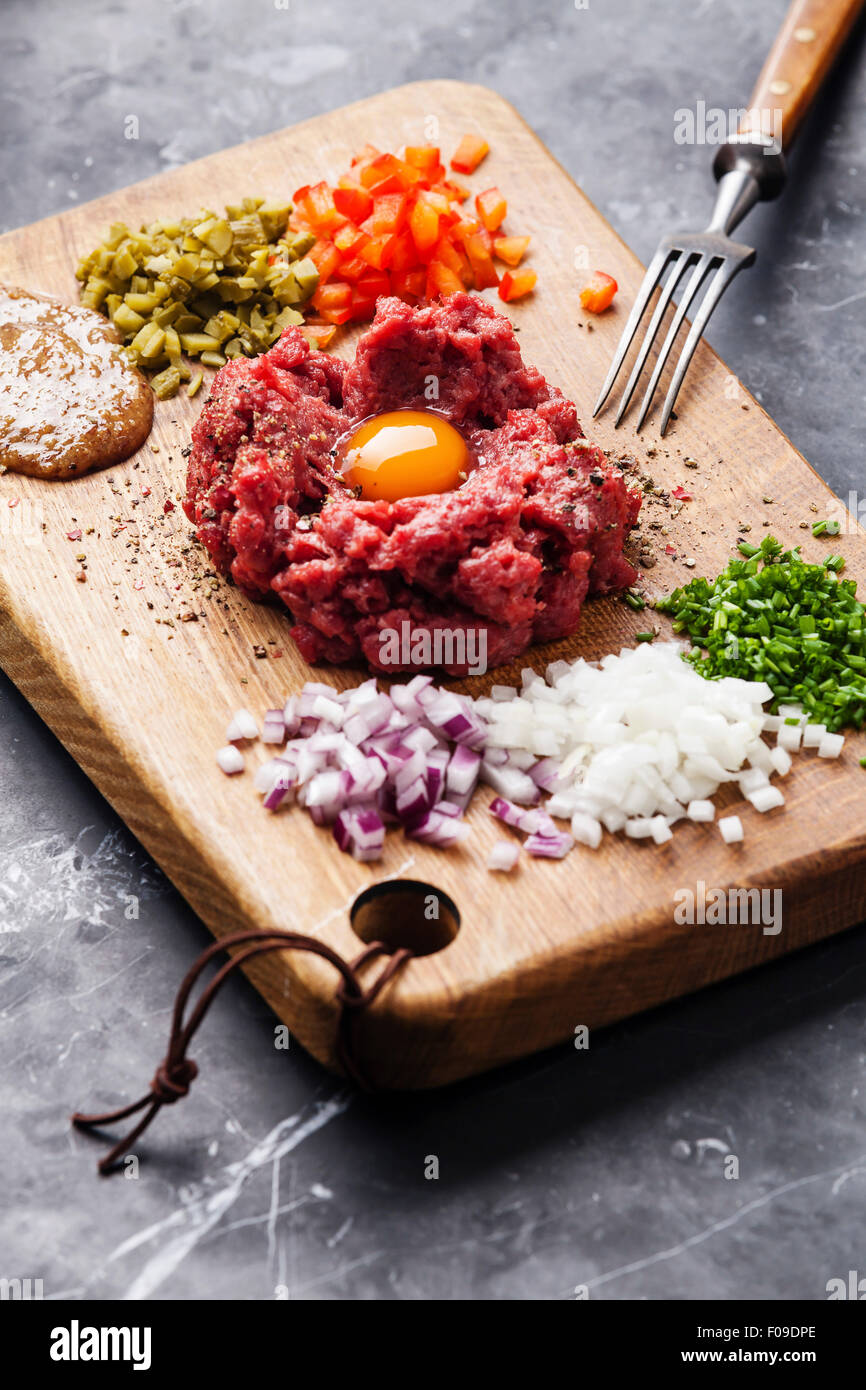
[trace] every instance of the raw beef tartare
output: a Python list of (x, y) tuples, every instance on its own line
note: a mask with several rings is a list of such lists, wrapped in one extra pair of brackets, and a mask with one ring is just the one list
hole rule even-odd
[[(531, 645), (573, 633), (586, 595), (609, 592), (633, 583), (636, 573), (622, 552), (641, 503), (599, 448), (584, 439), (573, 404), (523, 360), (511, 323), (480, 297), (457, 292), (444, 303), (412, 308), (396, 298), (383, 299), (350, 364), (311, 349), (299, 329), (288, 328), (275, 346), (257, 359), (236, 358), (220, 370), (192, 435), (185, 510), (216, 565), (253, 598), (276, 593), (294, 617), (292, 634), (306, 660), (345, 663), (363, 658), (376, 670), (401, 669), (381, 661), (383, 632), (484, 630), (489, 666), (501, 664)], [(464, 480), (452, 491), (386, 501), (358, 499), (335, 466), (338, 441), (362, 421), (383, 412), (434, 407), (464, 435), (471, 461)]]

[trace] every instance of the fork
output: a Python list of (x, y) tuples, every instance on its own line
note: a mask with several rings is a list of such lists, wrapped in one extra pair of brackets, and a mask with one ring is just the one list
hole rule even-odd
[(642, 428), (678, 334), (702, 286), (705, 290), (669, 384), (660, 422), (660, 434), (664, 436), (689, 365), (713, 311), (735, 276), (757, 258), (754, 248), (732, 240), (730, 234), (757, 202), (777, 198), (786, 183), (785, 155), (866, 0), (793, 0), (759, 77), (749, 105), (735, 132), (717, 151), (712, 169), (719, 188), (711, 219), (705, 231), (680, 233), (663, 237), (649, 265), (621, 337), (592, 416), (597, 416), (604, 406), (656, 289), (660, 291), (622, 396), (614, 425), (621, 425), (678, 286), (685, 285), (645, 389), (636, 429)]

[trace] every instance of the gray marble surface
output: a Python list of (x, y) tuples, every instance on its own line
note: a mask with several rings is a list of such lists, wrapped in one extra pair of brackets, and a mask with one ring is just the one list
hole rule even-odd
[[(377, 1100), (350, 1094), (299, 1051), (275, 1052), (272, 1015), (245, 982), (226, 989), (194, 1050), (202, 1071), (189, 1099), (150, 1131), (138, 1180), (96, 1180), (96, 1147), (68, 1128), (72, 1107), (139, 1094), (165, 1041), (173, 988), (209, 935), (16, 691), (0, 678), (0, 1099), (3, 1187), (0, 1203), (0, 1277), (43, 1278), (46, 1297), (397, 1299), (571, 1298), (579, 1285), (597, 1299), (823, 1299), (828, 1278), (866, 1269), (862, 1219), (866, 1189), (863, 929), (594, 1037), (588, 1054), (565, 1047), (442, 1093)], [(669, 224), (697, 225), (708, 209), (710, 151), (673, 143), (674, 112), (703, 98), (709, 106), (741, 106), (785, 8), (783, 0), (593, 1), (580, 9), (570, 0), (400, 0), (289, 0), (150, 0), (4, 0), (0, 36), (0, 228), (12, 228), (198, 156), (408, 79), (451, 75), (489, 84), (511, 99), (642, 258)], [(839, 494), (862, 487), (866, 158), (862, 137), (866, 91), (862, 35), (804, 133), (787, 195), (747, 223), (760, 259), (723, 303), (710, 339)], [(139, 116), (140, 140), (122, 138), (127, 115)], [(739, 1180), (722, 1176), (727, 1153), (739, 1158)], [(425, 1158), (439, 1156), (439, 1180), (424, 1179)], [(130, 895), (140, 900), (138, 920), (125, 917)]]

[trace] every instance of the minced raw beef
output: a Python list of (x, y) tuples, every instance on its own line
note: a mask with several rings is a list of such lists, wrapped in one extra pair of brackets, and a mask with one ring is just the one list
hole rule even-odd
[[(585, 596), (627, 587), (637, 575), (621, 551), (641, 503), (598, 447), (584, 439), (573, 404), (522, 359), (512, 325), (482, 298), (459, 292), (441, 304), (412, 308), (397, 299), (383, 299), (350, 364), (311, 349), (301, 331), (290, 327), (271, 350), (256, 359), (236, 358), (220, 370), (192, 435), (185, 510), (218, 568), (254, 598), (276, 593), (294, 615), (292, 635), (308, 662), (355, 662), (361, 657), (378, 670), (383, 633), (404, 630), (485, 630), (488, 666), (502, 664), (532, 644), (574, 633)], [(433, 407), (463, 431), (474, 463), (466, 479), (455, 491), (388, 502), (358, 500), (334, 469), (337, 440), (370, 415), (407, 407)], [(466, 666), (447, 666), (456, 675)]]

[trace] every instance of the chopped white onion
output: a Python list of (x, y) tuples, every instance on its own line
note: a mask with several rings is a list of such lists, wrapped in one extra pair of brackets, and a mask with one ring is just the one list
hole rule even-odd
[(732, 815), (718, 819), (718, 827), (724, 841), (728, 844), (742, 842), (744, 838), (744, 832), (742, 822), (739, 816)]
[(256, 740), (259, 735), (258, 725), (253, 715), (247, 709), (240, 709), (234, 715), (226, 731), (226, 742), (230, 744), (242, 740)]
[(822, 739), (827, 732), (826, 725), (818, 723), (807, 723), (803, 729), (802, 738), (802, 746), (818, 748)]
[(818, 746), (818, 758), (834, 759), (838, 758), (841, 753), (845, 740), (843, 735), (835, 733), (825, 733), (822, 738)]
[(576, 811), (571, 819), (571, 830), (576, 842), (596, 850), (601, 842), (603, 832), (601, 822), (584, 812)]
[(767, 785), (758, 787), (747, 794), (747, 798), (758, 812), (764, 813), (785, 804), (785, 798), (781, 791), (777, 788)]
[[(767, 786), (780, 760), (761, 738), (768, 717), (762, 706), (773, 697), (768, 684), (731, 678), (709, 681), (681, 659), (681, 644), (655, 642), (609, 654), (599, 664), (557, 662), (548, 668), (547, 681), (528, 669), (522, 673), (522, 687), (516, 698), (490, 700), (477, 704), (488, 723), (488, 742), (481, 774), (505, 800), (516, 803), (513, 754), (545, 752), (544, 763), (526, 773), (541, 788), (552, 793), (544, 806), (549, 814), (568, 820), (582, 816), (613, 833), (623, 829), (629, 838), (669, 840), (672, 825), (689, 814), (686, 808), (695, 805), (694, 819), (711, 819), (716, 815), (710, 799), (725, 782), (739, 782), (744, 794)], [(508, 750), (509, 762), (494, 764), (494, 749)], [(788, 716), (801, 719), (799, 708)], [(779, 754), (790, 735), (783, 735)], [(579, 818), (576, 825), (592, 829)]]
[(509, 872), (516, 866), (520, 853), (520, 846), (514, 841), (498, 840), (493, 846), (487, 858), (487, 868), (491, 871)]
[(745, 796), (749, 797), (752, 792), (769, 785), (769, 779), (766, 773), (758, 768), (749, 768), (739, 776), (738, 781), (740, 789)]
[(780, 776), (786, 776), (793, 764), (790, 755), (786, 749), (778, 745), (771, 749), (769, 755), (774, 770)]
[(243, 771), (245, 764), (244, 755), (233, 744), (229, 743), (218, 751), (216, 757), (217, 764), (226, 775), (233, 775)]
[(802, 728), (798, 725), (782, 724), (777, 733), (777, 745), (789, 753), (800, 751), (802, 739)]

